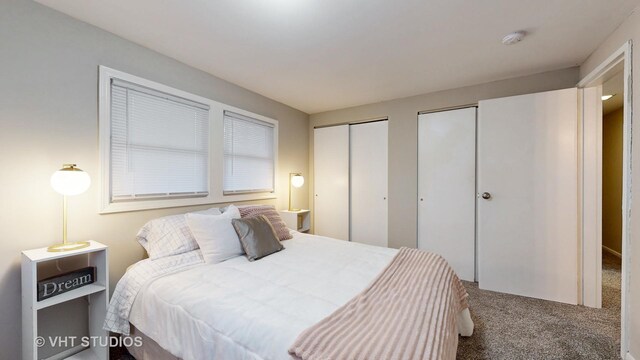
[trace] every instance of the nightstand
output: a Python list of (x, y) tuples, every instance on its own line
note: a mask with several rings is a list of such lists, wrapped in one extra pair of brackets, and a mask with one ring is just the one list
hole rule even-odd
[[(88, 322), (89, 338), (73, 339), (72, 347), (55, 356), (70, 359), (89, 359), (108, 360), (108, 346), (103, 346), (99, 344), (108, 344), (108, 333), (103, 327), (108, 305), (108, 269), (107, 246), (95, 241), (89, 241), (90, 246), (81, 249), (63, 252), (48, 252), (46, 247), (22, 252), (22, 359), (39, 359), (38, 352), (39, 345), (50, 343), (49, 336), (38, 338), (38, 311), (72, 300), (84, 297), (88, 297)], [(43, 279), (39, 274), (39, 266), (46, 262), (67, 259), (73, 257), (78, 257), (71, 260), (75, 263), (79, 262), (95, 268), (95, 278), (93, 283), (38, 301), (38, 281)], [(83, 340), (90, 346), (84, 347)]]
[(310, 210), (306, 210), (305, 209), (293, 211), (285, 210), (279, 211), (281, 217), (286, 224), (288, 228), (296, 230), (300, 232), (309, 232), (310, 228)]

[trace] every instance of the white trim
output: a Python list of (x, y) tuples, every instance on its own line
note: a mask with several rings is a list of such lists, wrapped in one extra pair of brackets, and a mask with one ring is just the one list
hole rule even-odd
[(600, 308), (602, 304), (602, 285), (601, 281), (602, 267), (602, 216), (601, 212), (602, 206), (602, 103), (601, 96), (602, 90), (600, 85), (596, 86), (580, 89), (580, 114), (581, 118), (579, 122), (580, 132), (580, 164), (579, 177), (581, 225), (580, 229), (581, 255), (579, 271), (582, 275), (579, 279), (579, 286), (581, 290), (582, 304), (589, 307)]
[(614, 250), (608, 247), (603, 245), (602, 247), (603, 251), (604, 251), (608, 253), (621, 259), (622, 258), (622, 254), (621, 253)]
[(632, 353), (627, 352), (624, 358), (626, 360), (635, 360), (635, 358), (630, 354)]
[[(99, 212), (102, 214), (152, 209), (245, 201), (275, 199), (278, 187), (278, 136), (279, 124), (276, 120), (196, 95), (155, 82), (103, 66), (99, 66), (99, 149), (100, 163), (101, 195)], [(110, 103), (111, 81), (112, 77), (209, 106), (209, 119), (210, 123), (209, 138), (209, 196), (201, 197), (151, 200), (125, 202), (110, 202), (110, 176), (109, 172), (110, 160)], [(223, 136), (224, 130), (223, 117), (224, 111), (230, 111), (266, 122), (274, 126), (274, 192), (226, 195), (223, 194), (224, 142)]]
[(577, 85), (578, 88), (582, 88), (592, 86), (591, 84), (616, 66), (620, 62), (627, 59), (626, 58), (625, 54), (631, 50), (631, 41), (628, 41), (605, 60), (582, 79)]
[[(610, 70), (624, 60), (624, 87), (625, 91), (623, 124), (623, 187), (622, 210), (623, 219), (622, 228), (622, 270), (621, 293), (621, 356), (626, 359), (632, 358), (628, 351), (628, 321), (630, 265), (631, 259), (629, 252), (630, 240), (630, 217), (632, 185), (632, 149), (631, 145), (632, 139), (633, 106), (632, 71), (632, 41), (629, 40), (579, 82), (577, 86), (581, 88), (591, 86)], [(582, 207), (584, 213), (595, 210)], [(602, 248), (601, 242), (597, 247)], [(596, 195), (601, 196), (601, 193)]]
[(623, 134), (623, 194), (622, 207), (623, 211), (622, 248), (623, 255), (622, 260), (621, 303), (621, 350), (623, 354), (629, 350), (628, 328), (629, 284), (631, 259), (629, 250), (630, 242), (630, 226), (632, 183), (632, 137), (633, 109), (632, 66), (632, 42), (630, 41), (625, 45), (624, 68), (624, 86), (625, 90), (623, 122), (624, 129)]

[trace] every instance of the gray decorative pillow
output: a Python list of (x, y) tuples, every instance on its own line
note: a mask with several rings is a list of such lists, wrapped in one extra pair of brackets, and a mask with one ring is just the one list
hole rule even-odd
[(232, 224), (239, 238), (241, 244), (249, 261), (254, 261), (284, 249), (280, 243), (273, 227), (266, 216), (262, 215), (241, 219), (233, 219)]

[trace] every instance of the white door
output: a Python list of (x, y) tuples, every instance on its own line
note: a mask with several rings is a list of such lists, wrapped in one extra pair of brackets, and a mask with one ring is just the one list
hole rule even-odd
[(474, 281), (475, 272), (475, 222), (476, 200), (475, 180), (476, 162), (476, 107), (420, 115), (418, 122), (418, 245), (420, 249), (436, 253), (444, 257), (462, 280)]
[(343, 240), (349, 240), (349, 125), (336, 126), (314, 129), (314, 233), (320, 235)]
[(484, 289), (573, 304), (578, 301), (578, 233), (577, 110), (577, 89), (562, 90), (483, 101), (479, 103), (478, 132), (478, 193), (477, 220), (479, 287)]
[(388, 121), (379, 121), (369, 123), (350, 125), (351, 184), (350, 188), (351, 202), (351, 241), (384, 247), (388, 247), (388, 212), (387, 199), (388, 177)]

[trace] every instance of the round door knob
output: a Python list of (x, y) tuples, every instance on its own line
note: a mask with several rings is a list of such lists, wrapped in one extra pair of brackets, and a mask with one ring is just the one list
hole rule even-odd
[(491, 199), (491, 194), (488, 192), (483, 192), (481, 196), (482, 198), (486, 200)]

